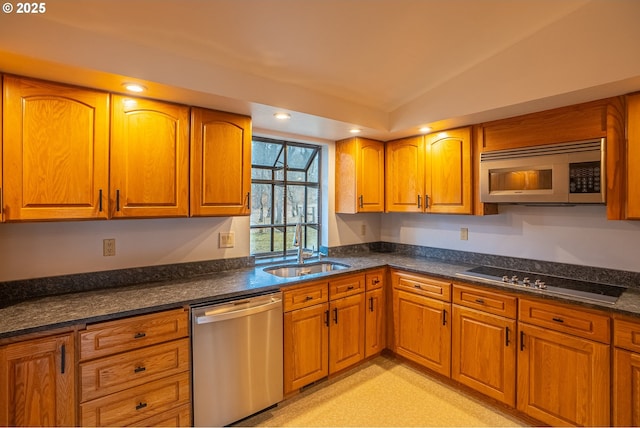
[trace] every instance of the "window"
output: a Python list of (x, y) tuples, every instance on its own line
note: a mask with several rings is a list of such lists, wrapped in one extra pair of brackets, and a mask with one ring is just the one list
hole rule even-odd
[(250, 224), (251, 254), (259, 258), (285, 257), (296, 253), (298, 248), (293, 246), (296, 223), (300, 223), (302, 227), (302, 244), (304, 248), (319, 249), (320, 239), (321, 198), (320, 173), (320, 146), (254, 137), (252, 144), (252, 205)]

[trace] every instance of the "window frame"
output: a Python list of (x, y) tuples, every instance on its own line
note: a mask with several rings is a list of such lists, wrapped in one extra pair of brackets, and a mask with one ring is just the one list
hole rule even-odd
[[(305, 220), (300, 222), (302, 229), (302, 246), (307, 249), (309, 229), (316, 229), (316, 241), (318, 247), (314, 249), (318, 252), (321, 241), (322, 219), (322, 146), (313, 144), (254, 136), (251, 142), (270, 143), (282, 145), (279, 153), (275, 158), (274, 165), (269, 166), (254, 164), (252, 155), (252, 176), (251, 180), (252, 190), (254, 184), (267, 185), (271, 187), (271, 195), (269, 219), (270, 223), (260, 224), (252, 224), (253, 218), (253, 212), (250, 217), (250, 237), (254, 229), (268, 229), (270, 234), (270, 251), (257, 253), (251, 246), (254, 238), (250, 238), (250, 255), (261, 261), (295, 258), (298, 249), (288, 249), (287, 241), (293, 242), (293, 231), (296, 223), (289, 223), (287, 216), (289, 201), (287, 195), (288, 186), (304, 186), (304, 202), (302, 216)], [(300, 147), (313, 150), (312, 154), (303, 168), (293, 168), (288, 165), (288, 147)], [(310, 187), (317, 190), (317, 206), (316, 221), (308, 221), (308, 204)], [(275, 223), (276, 211), (276, 194), (277, 187), (282, 187), (282, 209), (284, 213), (282, 217), (282, 222)], [(271, 179), (254, 178), (253, 169), (270, 170)], [(309, 181), (309, 171), (317, 157), (317, 181)], [(288, 176), (291, 171), (304, 173), (304, 181), (291, 181)], [(275, 235), (278, 229), (283, 232), (282, 248), (275, 248)], [(283, 178), (277, 180), (276, 175), (277, 171), (284, 169)], [(284, 160), (284, 165), (280, 166), (276, 165), (281, 156)]]

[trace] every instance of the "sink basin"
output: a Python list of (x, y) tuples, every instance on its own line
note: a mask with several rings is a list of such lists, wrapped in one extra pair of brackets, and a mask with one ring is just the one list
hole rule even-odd
[(344, 264), (332, 262), (314, 262), (316, 263), (294, 264), (282, 265), (265, 268), (264, 271), (273, 275), (286, 278), (297, 277), (321, 273), (324, 273), (348, 268), (349, 266)]

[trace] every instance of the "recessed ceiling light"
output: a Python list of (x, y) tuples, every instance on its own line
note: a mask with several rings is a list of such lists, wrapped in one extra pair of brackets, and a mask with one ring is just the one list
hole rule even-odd
[(274, 114), (274, 117), (279, 120), (287, 120), (291, 118), (291, 116), (289, 113), (283, 112), (278, 112)]
[(354, 128), (350, 130), (350, 133), (356, 134), (361, 132), (361, 129), (355, 128)]
[(146, 91), (146, 87), (142, 85), (134, 83), (124, 83), (123, 85), (127, 91), (129, 91), (139, 93)]
[(431, 131), (433, 129), (427, 126), (424, 127), (421, 127), (420, 130), (421, 133), (427, 133)]

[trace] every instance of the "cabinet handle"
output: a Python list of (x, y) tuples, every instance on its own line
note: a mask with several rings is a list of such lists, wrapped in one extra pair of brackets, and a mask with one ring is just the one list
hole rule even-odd
[(564, 321), (564, 320), (560, 318), (555, 317), (553, 318), (552, 319), (552, 320), (559, 323), (563, 323)]
[(417, 195), (417, 207), (420, 208), (421, 208), (421, 195)]
[(377, 278), (376, 278), (372, 280), (372, 284), (375, 285), (379, 284), (380, 282), (381, 281)]
[(485, 303), (483, 299), (479, 298), (475, 300), (476, 303), (483, 304)]
[(99, 212), (102, 212), (103, 210), (103, 190), (101, 189), (99, 189)]
[(148, 404), (144, 402), (140, 402), (137, 406), (136, 404), (136, 410), (140, 410), (147, 407)]
[(446, 309), (443, 309), (443, 326), (447, 324), (447, 313)]
[(363, 195), (360, 195), (359, 198), (359, 204), (360, 208), (363, 208), (364, 206)]
[(333, 309), (334, 313), (334, 323), (337, 324), (338, 324), (338, 309), (336, 308)]
[(373, 312), (374, 311), (374, 307), (373, 302), (374, 304), (373, 300), (374, 301), (373, 297), (370, 297), (370, 312)]
[(61, 346), (61, 374), (63, 374), (65, 373), (66, 365), (66, 346), (67, 345), (63, 344)]
[(505, 345), (508, 347), (510, 344), (510, 331), (509, 327), (506, 327), (505, 336), (505, 341), (506, 341)]
[(134, 373), (138, 373), (146, 371), (146, 367), (142, 366), (141, 366), (134, 368)]
[(137, 339), (142, 338), (146, 336), (146, 333), (143, 332), (139, 332), (134, 335), (134, 339)]
[(429, 208), (429, 195), (427, 194), (425, 194), (425, 209), (428, 208)]
[(247, 195), (247, 209), (249, 210), (251, 209), (250, 198), (250, 192), (248, 192)]
[[(0, 188), (0, 217), (3, 213), (3, 207), (4, 209), (3, 202), (3, 195), (2, 188)], [(1, 217), (0, 219), (1, 221)]]
[(523, 331), (521, 331), (520, 334), (520, 351), (524, 351), (525, 346), (524, 343), (525, 335)]
[(120, 191), (118, 188), (116, 191), (116, 211), (120, 212)]
[(326, 310), (325, 313), (325, 324), (328, 328), (329, 324), (329, 310)]

